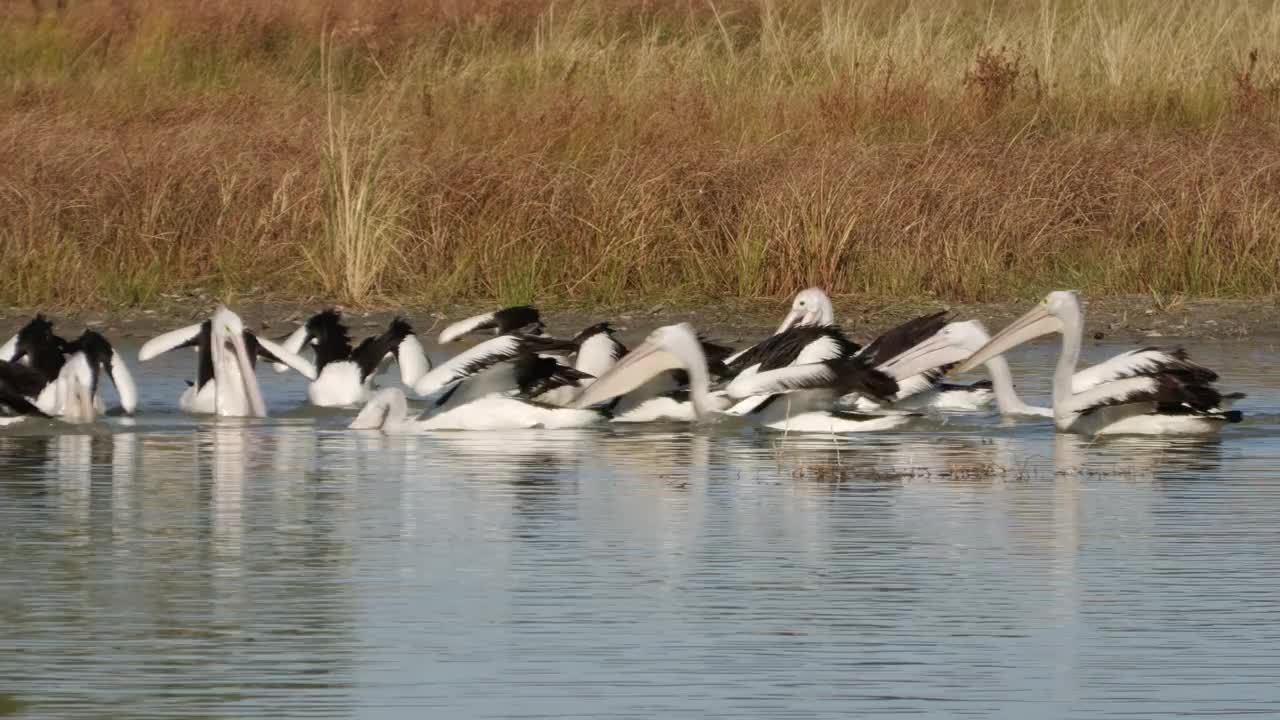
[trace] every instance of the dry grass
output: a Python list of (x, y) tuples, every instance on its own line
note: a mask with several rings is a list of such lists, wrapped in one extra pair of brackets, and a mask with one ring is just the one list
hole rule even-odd
[(1052, 287), (1169, 297), (1274, 294), (1280, 274), (1280, 47), (1280, 3), (1230, 0), (1011, 1), (777, 0), (384, 0), (327, 4), (321, 0), (65, 0), (0, 5), (0, 303), (70, 305), (149, 302), (162, 292), (190, 290), (380, 304), (454, 297), (587, 301), (783, 295), (810, 283), (876, 298), (1005, 299)]

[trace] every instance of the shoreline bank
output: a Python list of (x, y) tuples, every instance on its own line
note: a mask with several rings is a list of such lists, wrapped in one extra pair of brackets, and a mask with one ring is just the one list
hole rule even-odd
[[(1095, 340), (1120, 339), (1135, 343), (1161, 343), (1161, 338), (1203, 340), (1253, 338), (1280, 342), (1280, 296), (1248, 300), (1177, 300), (1161, 305), (1148, 296), (1118, 296), (1086, 299), (1086, 330)], [(550, 333), (567, 336), (594, 322), (611, 321), (620, 331), (624, 341), (632, 344), (658, 326), (687, 321), (713, 339), (732, 344), (748, 343), (772, 332), (787, 310), (790, 300), (737, 299), (715, 304), (685, 304), (585, 306), (552, 304), (538, 305)], [(113, 341), (132, 346), (164, 331), (206, 319), (218, 301), (192, 298), (149, 307), (54, 311), (46, 313), (61, 333), (78, 333), (82, 327), (95, 327)], [(854, 339), (865, 340), (898, 323), (929, 312), (948, 309), (960, 320), (981, 320), (994, 332), (1027, 310), (1033, 301), (970, 304), (917, 301), (897, 303), (876, 303), (858, 299), (834, 298), (838, 322)], [(371, 309), (342, 308), (353, 335), (358, 339), (387, 324), (394, 315), (406, 318), (430, 345), (447, 322), (501, 307), (496, 303), (468, 303), (437, 306), (412, 305)], [(232, 304), (250, 327), (270, 337), (284, 336), (311, 314), (331, 304), (255, 300)], [(0, 307), (0, 333), (11, 334), (39, 310), (34, 308)]]

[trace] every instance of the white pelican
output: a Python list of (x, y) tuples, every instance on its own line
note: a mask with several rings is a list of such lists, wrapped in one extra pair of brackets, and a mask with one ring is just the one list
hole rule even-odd
[[(985, 385), (980, 383), (964, 386), (950, 386), (939, 381), (935, 387), (955, 389), (929, 392), (927, 388), (922, 397), (905, 395), (906, 390), (900, 390), (892, 407), (932, 407), (938, 409), (978, 410), (989, 405), (992, 394), (1001, 414), (1007, 416), (1052, 417), (1052, 409), (1026, 404), (1017, 393), (1008, 364), (1001, 354), (986, 359), (984, 364), (990, 379)], [(934, 360), (944, 366), (961, 362), (983, 347), (991, 338), (979, 320), (949, 323), (933, 337), (904, 354), (897, 363), (923, 351), (937, 353)], [(856, 407), (862, 410), (879, 406), (861, 397)], [(948, 347), (955, 355), (947, 355)]]
[[(842, 399), (842, 403), (861, 411), (872, 412), (885, 409), (970, 411), (981, 410), (989, 406), (994, 398), (1002, 414), (1047, 416), (1052, 413), (1047, 409), (1028, 406), (1017, 396), (1007, 363), (1001, 355), (991, 358), (986, 364), (990, 379), (967, 385), (950, 384), (942, 380), (948, 366), (966, 359), (990, 339), (984, 327), (977, 321), (950, 322), (931, 337), (904, 352), (891, 364), (923, 352), (934, 353), (937, 368), (906, 378), (898, 378), (900, 389), (887, 406), (860, 395), (852, 395)], [(891, 366), (877, 366), (897, 377)]]
[(568, 408), (532, 399), (571, 389), (592, 376), (561, 363), (554, 357), (542, 353), (567, 353), (577, 349), (580, 359), (590, 364), (613, 362), (605, 357), (614, 353), (611, 343), (590, 339), (608, 334), (595, 331), (569, 341), (533, 335), (506, 334), (476, 345), (423, 375), (413, 387), (419, 395), (435, 397), (431, 409), (424, 416), (410, 416), (405, 394), (399, 389), (386, 389), (376, 392), (350, 425), (351, 429), (377, 429), (386, 434), (412, 434), (448, 430), (498, 430), (540, 428), (554, 429), (582, 427), (606, 420), (606, 411)]
[(460, 430), (502, 430), (539, 428), (554, 429), (582, 427), (603, 421), (606, 416), (602, 411), (554, 406), (516, 398), (493, 396), (483, 397), (421, 417), (410, 417), (404, 392), (397, 388), (387, 388), (376, 392), (350, 425), (351, 429), (381, 430), (385, 434), (416, 434), (435, 431)]
[(1039, 305), (1004, 329), (954, 370), (964, 372), (1034, 338), (1056, 332), (1062, 335), (1062, 349), (1053, 378), (1053, 418), (1058, 431), (1090, 435), (1137, 434), (1205, 434), (1219, 432), (1225, 424), (1241, 421), (1241, 413), (1222, 409), (1223, 397), (1212, 386), (1218, 374), (1190, 361), (1184, 351), (1149, 348), (1126, 352), (1098, 365), (1076, 373), (1083, 335), (1083, 313), (1076, 294), (1065, 290), (1049, 293)]
[[(79, 397), (68, 384), (75, 377), (89, 393), (95, 413), (104, 410), (98, 382), (102, 373), (109, 375), (116, 389), (122, 410), (129, 415), (136, 411), (137, 389), (129, 368), (105, 337), (93, 330), (87, 329), (75, 341), (67, 341), (52, 332), (53, 324), (42, 315), (37, 315), (0, 348), (0, 361), (23, 363), (38, 373), (43, 382), (36, 393), (26, 396), (41, 412), (51, 416), (62, 416), (68, 413), (83, 417), (82, 409), (68, 404)], [(67, 367), (75, 357), (83, 358), (84, 364)], [(28, 391), (35, 388), (28, 380), (24, 385)]]
[(445, 328), (439, 336), (439, 344), (449, 344), (469, 334), (490, 330), (497, 336), (518, 333), (529, 335), (542, 335), (542, 325), (539, 312), (535, 307), (526, 305), (505, 308), (494, 312), (477, 315), (453, 323)]
[[(386, 331), (375, 337), (369, 337), (353, 348), (347, 329), (337, 310), (328, 309), (311, 317), (282, 343), (289, 352), (300, 353), (305, 346), (314, 350), (317, 375), (308, 388), (308, 397), (312, 404), (323, 407), (349, 407), (368, 401), (373, 391), (374, 378), (387, 360), (394, 358), (399, 368), (402, 383), (410, 387), (430, 370), (430, 364), (421, 344), (409, 323), (400, 318), (393, 319)], [(284, 370), (277, 364), (277, 371)]]
[(533, 335), (507, 334), (485, 341), (459, 354), (423, 375), (412, 387), (419, 396), (435, 397), (435, 409), (439, 411), (462, 405), (487, 396), (517, 394), (527, 399), (535, 398), (565, 386), (577, 386), (587, 375), (557, 361), (550, 353), (569, 354), (577, 348), (573, 341)]
[[(214, 414), (231, 417), (252, 415), (245, 379), (241, 376), (240, 361), (218, 349), (218, 335), (223, 336), (223, 343), (227, 342), (228, 327), (240, 327), (239, 334), (256, 386), (256, 364), (258, 357), (274, 363), (281, 363), (314, 381), (317, 371), (309, 361), (265, 338), (260, 338), (244, 327), (239, 317), (221, 306), (209, 320), (167, 332), (144, 343), (139, 352), (139, 361), (147, 362), (162, 354), (179, 348), (194, 347), (197, 351), (196, 381), (189, 383), (179, 399), (179, 409), (189, 414)], [(228, 383), (230, 390), (222, 391), (220, 383)], [(219, 329), (219, 317), (223, 323)]]
[[(934, 336), (948, 323), (946, 311), (914, 318), (885, 332), (864, 347), (848, 339), (835, 324), (834, 309), (829, 296), (819, 288), (808, 288), (797, 294), (790, 311), (774, 335), (748, 349), (731, 356), (727, 362), (729, 374), (735, 376), (787, 366), (857, 355), (876, 367)], [(985, 406), (992, 399), (989, 384), (957, 385), (941, 383), (942, 369), (933, 370), (910, 377), (894, 375), (901, 388), (891, 406), (897, 409), (912, 410), (928, 407), (954, 409)], [(874, 411), (882, 409), (882, 405), (862, 396), (850, 396), (841, 402), (861, 410)], [(915, 397), (911, 403), (902, 402), (909, 397)]]
[[(881, 396), (896, 391), (896, 382), (854, 358), (836, 358), (829, 360), (740, 375), (725, 389), (729, 398), (749, 398), (756, 402), (744, 415), (760, 426), (784, 431), (836, 433), (884, 429), (902, 424), (907, 416), (868, 416), (831, 410), (841, 390), (853, 389)], [(688, 394), (695, 416), (701, 420), (713, 416), (719, 404), (709, 388), (710, 374), (701, 341), (690, 325), (684, 323), (656, 329), (642, 344), (626, 356), (610, 371), (586, 388), (573, 404), (574, 408), (595, 406), (640, 387), (654, 377), (672, 370), (682, 370), (688, 373)]]

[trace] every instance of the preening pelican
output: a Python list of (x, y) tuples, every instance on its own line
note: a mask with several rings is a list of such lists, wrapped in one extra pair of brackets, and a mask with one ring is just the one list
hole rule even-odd
[(1212, 385), (1218, 374), (1189, 360), (1184, 351), (1152, 348), (1130, 351), (1080, 372), (1076, 372), (1083, 336), (1083, 313), (1075, 292), (1059, 291), (1048, 294), (1040, 304), (997, 334), (989, 342), (956, 368), (956, 372), (967, 371), (1019, 345), (1046, 334), (1059, 333), (1062, 337), (1062, 349), (1053, 379), (1053, 418), (1058, 431), (1090, 435), (1133, 434), (1205, 434), (1219, 432), (1225, 424), (1241, 421), (1241, 413), (1222, 409), (1223, 397)]
[(410, 387), (431, 369), (423, 347), (409, 323), (400, 318), (394, 318), (386, 331), (375, 337), (369, 337), (353, 348), (347, 328), (336, 309), (328, 309), (311, 317), (282, 343), (289, 352), (301, 353), (304, 347), (311, 347), (315, 354), (316, 376), (308, 388), (308, 398), (315, 405), (323, 407), (344, 407), (357, 405), (368, 400), (373, 392), (373, 380), (388, 359), (394, 359), (399, 367), (402, 384)]
[[(99, 377), (104, 373), (110, 377), (116, 389), (122, 410), (129, 415), (136, 411), (137, 389), (128, 366), (105, 337), (88, 328), (75, 341), (67, 341), (53, 333), (53, 324), (42, 315), (37, 315), (0, 348), (0, 360), (26, 365), (36, 372), (42, 382), (36, 392), (26, 396), (42, 413), (76, 422), (87, 422), (104, 409), (99, 389)], [(81, 391), (89, 393), (92, 411), (86, 419), (83, 408), (78, 405)], [(27, 392), (34, 389), (33, 376), (29, 376), (20, 383)]]
[[(144, 343), (139, 352), (139, 362), (146, 362), (175, 349), (194, 347), (197, 351), (196, 381), (190, 383), (179, 398), (179, 408), (184, 412), (195, 414), (215, 414), (232, 417), (252, 414), (245, 380), (241, 375), (241, 363), (232, 356), (217, 349), (219, 333), (224, 336), (239, 324), (239, 335), (253, 375), (252, 382), (256, 385), (256, 364), (259, 357), (273, 363), (283, 364), (311, 380), (318, 376), (312, 363), (269, 339), (263, 338), (244, 328), (238, 316), (224, 308), (220, 308), (209, 320), (167, 332)], [(219, 382), (229, 383), (230, 390), (220, 391)], [(218, 330), (218, 317), (223, 321), (222, 329)], [(223, 337), (224, 344), (230, 339)]]
[(491, 330), (495, 336), (517, 333), (529, 335), (537, 335), (542, 333), (542, 325), (539, 312), (535, 307), (526, 305), (505, 308), (494, 312), (477, 315), (453, 323), (445, 328), (439, 336), (439, 344), (448, 344), (470, 334)]
[[(415, 393), (434, 398), (431, 410), (422, 416), (410, 416), (405, 395), (400, 389), (384, 389), (375, 393), (350, 426), (354, 429), (377, 429), (388, 434), (413, 434), (446, 430), (494, 430), (540, 428), (552, 429), (582, 427), (600, 422), (606, 418), (605, 410), (568, 408), (535, 400), (563, 389), (576, 388), (581, 381), (591, 377), (543, 353), (583, 352), (584, 343), (530, 335), (508, 334), (486, 341), (458, 355), (422, 376), (414, 386)], [(605, 343), (592, 350), (605, 350)]]
[(477, 399), (494, 395), (518, 395), (526, 399), (536, 398), (566, 386), (576, 386), (588, 376), (561, 362), (551, 354), (570, 354), (577, 348), (574, 342), (541, 336), (508, 334), (483, 342), (459, 354), (422, 376), (412, 387), (419, 396), (433, 397), (436, 410), (441, 411), (469, 403)]

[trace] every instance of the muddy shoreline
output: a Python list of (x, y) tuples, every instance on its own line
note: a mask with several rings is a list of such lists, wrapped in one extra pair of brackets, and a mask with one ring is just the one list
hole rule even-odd
[[(1095, 339), (1157, 342), (1159, 337), (1201, 341), (1250, 338), (1273, 342), (1280, 340), (1280, 297), (1255, 300), (1192, 300), (1161, 305), (1148, 296), (1097, 298), (1087, 305), (1087, 332)], [(590, 307), (540, 305), (550, 332), (568, 335), (591, 323), (609, 319), (629, 342), (636, 340), (657, 326), (689, 321), (703, 333), (725, 343), (747, 342), (771, 331), (785, 314), (789, 300), (733, 300), (714, 305), (665, 305)], [(189, 298), (154, 307), (48, 313), (62, 335), (78, 334), (82, 327), (92, 326), (118, 342), (140, 342), (161, 332), (206, 318), (216, 301), (204, 298)], [(906, 319), (945, 308), (961, 319), (979, 319), (995, 331), (1026, 310), (1031, 302), (974, 304), (915, 302), (880, 304), (836, 297), (837, 319), (853, 338), (864, 339)], [(431, 339), (447, 322), (498, 307), (494, 305), (462, 304), (442, 307), (409, 306), (396, 309), (344, 309), (354, 337), (363, 337), (399, 314), (409, 319), (423, 336)], [(323, 303), (239, 302), (233, 308), (254, 328), (269, 336), (283, 336)], [(0, 308), (0, 331), (11, 333), (37, 311), (31, 308)]]

